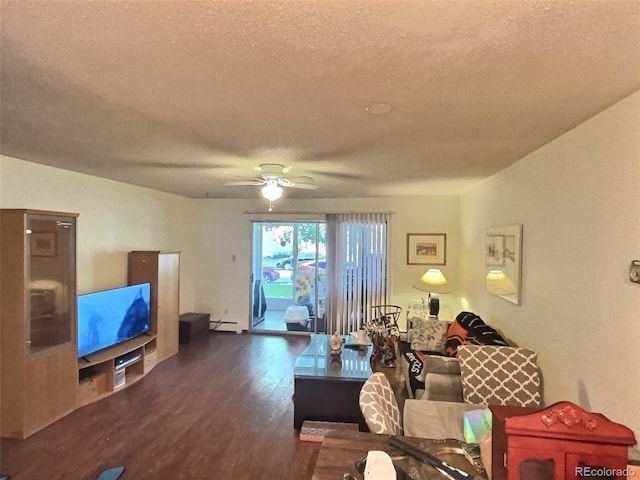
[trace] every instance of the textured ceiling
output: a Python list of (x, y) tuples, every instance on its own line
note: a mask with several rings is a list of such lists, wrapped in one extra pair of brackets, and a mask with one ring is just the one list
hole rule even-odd
[[(289, 197), (349, 197), (461, 193), (640, 88), (640, 1), (377, 1), (105, 1), (1, 1), (0, 110), (0, 152), (5, 155), (194, 197), (256, 197), (257, 188), (224, 185), (239, 176), (256, 176), (255, 166), (272, 161), (291, 167), (288, 174), (313, 176), (318, 190), (288, 190)], [(382, 117), (367, 114), (366, 106), (386, 102), (393, 110)]]

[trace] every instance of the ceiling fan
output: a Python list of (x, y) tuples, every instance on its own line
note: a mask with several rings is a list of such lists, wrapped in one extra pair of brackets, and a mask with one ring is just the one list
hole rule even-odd
[(246, 185), (253, 186), (262, 186), (261, 192), (263, 197), (272, 202), (280, 198), (283, 192), (283, 187), (288, 188), (294, 188), (314, 190), (319, 187), (313, 183), (313, 178), (306, 176), (301, 176), (285, 178), (285, 167), (280, 164), (270, 163), (260, 164), (259, 169), (261, 173), (259, 178), (240, 177), (242, 180), (227, 183), (227, 185), (238, 186)]

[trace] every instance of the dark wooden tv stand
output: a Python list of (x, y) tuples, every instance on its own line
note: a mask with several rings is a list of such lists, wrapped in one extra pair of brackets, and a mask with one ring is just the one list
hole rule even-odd
[[(157, 344), (155, 335), (143, 334), (139, 336), (91, 355), (78, 359), (78, 407), (84, 406), (106, 397), (136, 382), (148, 373), (157, 364)], [(116, 359), (132, 353), (138, 353), (138, 358), (121, 366), (117, 365)], [(124, 383), (121, 381), (124, 374)]]

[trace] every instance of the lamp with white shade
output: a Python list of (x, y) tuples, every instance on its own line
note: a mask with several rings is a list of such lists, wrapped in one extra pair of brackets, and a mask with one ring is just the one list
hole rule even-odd
[(501, 270), (490, 270), (486, 276), (486, 289), (491, 293), (498, 295), (510, 295), (516, 293), (516, 288), (513, 282), (505, 272)]
[(453, 290), (443, 274), (439, 269), (430, 269), (425, 273), (414, 283), (413, 287), (419, 290), (424, 291), (429, 293), (428, 299), (429, 311), (429, 316), (437, 318), (439, 313), (440, 308), (438, 294), (451, 293)]

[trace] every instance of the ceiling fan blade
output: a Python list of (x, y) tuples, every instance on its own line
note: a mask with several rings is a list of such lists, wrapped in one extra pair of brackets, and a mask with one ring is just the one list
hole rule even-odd
[(302, 183), (311, 183), (313, 182), (313, 178), (309, 176), (303, 175), (302, 176), (288, 177), (286, 178), (289, 182), (297, 184)]
[(161, 162), (147, 161), (135, 159), (128, 159), (118, 166), (118, 168), (137, 167), (165, 168), (172, 169), (192, 169), (207, 170), (227, 168), (227, 166), (223, 165), (200, 163), (165, 162)]
[(346, 180), (359, 180), (363, 178), (363, 175), (348, 173), (342, 172), (344, 173), (323, 171), (316, 170), (318, 171), (311, 171), (316, 175), (324, 176), (326, 177), (339, 179)]
[(319, 186), (315, 184), (305, 183), (291, 183), (288, 187), (294, 188), (311, 190), (315, 190), (319, 188)]
[(241, 180), (229, 182), (225, 183), (225, 185), (230, 186), (259, 186), (264, 184), (265, 183), (263, 180), (255, 179), (253, 180)]
[(274, 179), (277, 184), (283, 187), (291, 187), (293, 184), (289, 179), (281, 177)]

